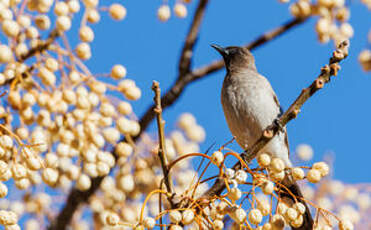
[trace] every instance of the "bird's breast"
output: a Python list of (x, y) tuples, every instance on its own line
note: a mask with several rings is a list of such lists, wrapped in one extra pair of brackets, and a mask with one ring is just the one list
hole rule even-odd
[(223, 84), (221, 99), (226, 119), (233, 136), (235, 136), (237, 141), (242, 148), (246, 148), (248, 145), (253, 143), (260, 137), (261, 133), (266, 127), (272, 123), (279, 113), (279, 106), (274, 98), (275, 96), (273, 91), (268, 81), (264, 77), (259, 75), (256, 72), (256, 76), (240, 76), (226, 77)]

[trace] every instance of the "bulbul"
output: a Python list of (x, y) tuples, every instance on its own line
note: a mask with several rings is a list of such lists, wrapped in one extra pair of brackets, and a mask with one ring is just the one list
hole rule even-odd
[[(265, 129), (275, 121), (281, 113), (279, 101), (268, 80), (257, 72), (254, 57), (248, 49), (243, 47), (228, 47), (224, 48), (217, 45), (212, 45), (222, 56), (224, 60), (227, 73), (224, 79), (221, 95), (221, 100), (226, 120), (232, 134), (236, 139), (237, 143), (245, 150), (249, 145), (253, 145), (260, 137)], [(258, 153), (266, 153), (273, 157), (277, 157), (283, 160), (287, 168), (293, 167), (289, 157), (289, 149), (286, 129), (285, 127)], [(296, 196), (298, 201), (302, 202), (306, 208), (306, 212), (304, 216), (302, 227), (291, 229), (304, 230), (313, 229), (313, 220), (308, 207), (305, 202), (301, 199), (303, 196), (297, 183), (293, 180), (288, 173), (285, 178), (281, 183), (290, 190), (292, 194)], [(284, 201), (293, 202), (294, 198), (282, 189), (278, 194)]]

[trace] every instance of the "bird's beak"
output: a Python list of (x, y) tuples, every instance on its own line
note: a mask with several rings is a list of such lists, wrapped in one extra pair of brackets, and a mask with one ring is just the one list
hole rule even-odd
[(226, 49), (220, 46), (215, 44), (211, 44), (211, 48), (212, 47), (215, 49), (224, 57), (227, 55), (228, 55), (228, 53)]

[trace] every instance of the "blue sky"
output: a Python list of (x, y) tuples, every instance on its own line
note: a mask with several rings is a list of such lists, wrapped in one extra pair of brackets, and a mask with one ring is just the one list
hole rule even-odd
[[(351, 2), (351, 17), (350, 22), (354, 27), (355, 35), (351, 41), (350, 56), (341, 64), (342, 68), (338, 76), (304, 105), (298, 118), (289, 123), (288, 129), (291, 152), (299, 143), (308, 143), (314, 148), (315, 154), (314, 160), (320, 160), (327, 151), (335, 152), (335, 166), (334, 177), (349, 183), (369, 182), (371, 178), (369, 163), (371, 159), (370, 139), (371, 121), (371, 76), (362, 71), (357, 59), (359, 52), (367, 46), (367, 34), (371, 26), (371, 13), (359, 0)], [(156, 9), (161, 5), (161, 1), (140, 2), (136, 1), (122, 1), (128, 11), (126, 19), (120, 22), (114, 22), (105, 15), (100, 23), (92, 26), (96, 36), (92, 44), (93, 58), (86, 63), (94, 73), (108, 72), (113, 64), (120, 63), (128, 68), (128, 78), (133, 78), (142, 90), (143, 98), (133, 104), (136, 113), (140, 116), (152, 102), (153, 93), (150, 88), (153, 79), (159, 81), (163, 91), (169, 88), (175, 80), (179, 56), (197, 1), (193, 1), (189, 6), (189, 16), (185, 19), (179, 19), (174, 16), (166, 23), (159, 22), (156, 17)], [(269, 79), (283, 107), (287, 108), (299, 94), (301, 89), (309, 85), (318, 74), (321, 66), (327, 63), (333, 49), (332, 43), (324, 45), (317, 41), (314, 26), (317, 18), (312, 18), (304, 24), (297, 27), (281, 37), (253, 51), (259, 72)], [(195, 50), (193, 66), (198, 67), (220, 57), (209, 45), (215, 43), (225, 46), (246, 44), (267, 30), (272, 29), (292, 18), (289, 13), (287, 4), (281, 4), (276, 1), (257, 1), (236, 0), (232, 1), (210, 1)], [(177, 117), (183, 112), (192, 112), (207, 132), (206, 140), (201, 146), (203, 152), (214, 142), (219, 146), (232, 138), (225, 121), (220, 102), (220, 90), (225, 73), (224, 69), (190, 85), (175, 105), (165, 111), (164, 116), (169, 131), (174, 128)], [(155, 126), (153, 122), (149, 130), (155, 132)], [(239, 152), (240, 148), (235, 145), (234, 149)], [(176, 1), (170, 1), (171, 6)]]

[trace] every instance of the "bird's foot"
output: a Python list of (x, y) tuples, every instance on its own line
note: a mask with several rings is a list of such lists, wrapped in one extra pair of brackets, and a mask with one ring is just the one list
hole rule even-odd
[(282, 124), (279, 119), (280, 118), (276, 118), (274, 121), (274, 124), (278, 127), (278, 131), (283, 131), (283, 127), (284, 128)]

